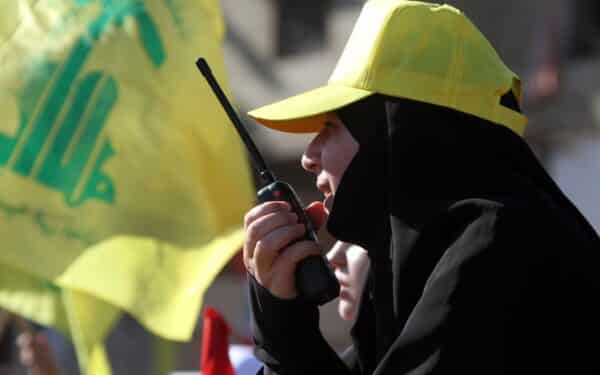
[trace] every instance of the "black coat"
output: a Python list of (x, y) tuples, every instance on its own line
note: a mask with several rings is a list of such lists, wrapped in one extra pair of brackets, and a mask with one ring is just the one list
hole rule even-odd
[(327, 228), (338, 239), (366, 247), (372, 263), (358, 318), (352, 330), (354, 345), (341, 358), (327, 345), (318, 328), (318, 309), (299, 300), (280, 301), (251, 279), (251, 301), (255, 324), (256, 355), (267, 364), (264, 374), (430, 374), (599, 373), (595, 340), (600, 334), (599, 290), (600, 241), (594, 231), (543, 170), (525, 143), (508, 129), (464, 114), (425, 104), (376, 96), (340, 111), (340, 115), (361, 147), (342, 179)]

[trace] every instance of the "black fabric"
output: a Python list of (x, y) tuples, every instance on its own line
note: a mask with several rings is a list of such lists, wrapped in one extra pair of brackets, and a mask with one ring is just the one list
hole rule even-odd
[[(344, 187), (351, 190), (351, 195), (362, 197), (355, 200), (352, 205), (344, 205), (335, 209), (341, 212), (334, 217), (343, 219), (346, 238), (347, 242), (358, 244), (364, 248), (381, 248), (389, 246), (389, 219), (380, 213), (387, 211), (387, 193), (388, 153), (385, 143), (388, 136), (387, 129), (384, 125), (387, 121), (384, 104), (381, 96), (371, 96), (355, 105), (344, 108), (338, 115), (356, 140), (364, 140), (360, 144), (360, 152), (354, 157), (343, 178), (352, 181)], [(369, 256), (387, 258), (385, 252), (374, 252)], [(344, 217), (347, 213), (349, 218), (361, 215), (354, 220), (346, 220)], [(377, 126), (360, 126), (359, 124), (372, 124)], [(367, 183), (375, 179), (376, 183)]]
[[(310, 358), (312, 368), (307, 373), (340, 374), (445, 374), (594, 373), (600, 370), (593, 343), (600, 334), (600, 309), (597, 302), (600, 290), (600, 278), (596, 269), (600, 261), (600, 241), (596, 233), (546, 173), (523, 140), (509, 129), (466, 114), (427, 104), (376, 95), (342, 110), (338, 113), (361, 147), (342, 178), (328, 223), (328, 230), (339, 240), (358, 244), (367, 249), (371, 262), (369, 281), (352, 334), (354, 339), (353, 362), (346, 355), (344, 368), (319, 334), (316, 318), (284, 313), (297, 301), (272, 304), (267, 294), (252, 301), (254, 311), (261, 315), (266, 309), (270, 318), (257, 324), (258, 344), (279, 361), (265, 373), (293, 374)], [(295, 328), (286, 338), (297, 343), (289, 352), (278, 347), (285, 344), (274, 334), (264, 334), (275, 327), (284, 330), (280, 320)], [(252, 286), (255, 296), (259, 286)]]
[(13, 325), (8, 325), (1, 334), (0, 339), (0, 366), (12, 364), (15, 358), (15, 345), (16, 335), (15, 330)]
[(292, 300), (284, 300), (274, 296), (257, 282), (255, 278), (249, 275), (250, 299), (252, 310), (255, 351), (255, 356), (267, 366), (258, 373), (266, 374), (316, 374), (320, 373), (343, 374), (352, 374), (341, 359), (327, 344), (319, 329), (319, 312), (316, 306), (307, 304), (300, 299)]

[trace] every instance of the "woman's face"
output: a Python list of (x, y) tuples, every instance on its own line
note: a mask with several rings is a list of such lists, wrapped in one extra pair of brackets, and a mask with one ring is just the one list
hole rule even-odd
[(365, 250), (358, 246), (338, 241), (327, 254), (327, 258), (334, 268), (335, 275), (341, 287), (339, 299), (338, 312), (342, 319), (350, 321), (355, 320), (368, 271), (369, 263), (369, 259)]
[(328, 214), (330, 212), (333, 197), (338, 187), (343, 174), (358, 151), (359, 145), (337, 115), (332, 113), (328, 114), (323, 128), (309, 144), (303, 156), (301, 162), (304, 169), (316, 175), (317, 179), (316, 183), (317, 187), (325, 196), (324, 203)]

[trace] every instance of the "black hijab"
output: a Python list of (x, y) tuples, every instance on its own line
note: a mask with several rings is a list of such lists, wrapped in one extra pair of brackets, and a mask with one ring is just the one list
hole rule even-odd
[[(358, 244), (369, 250), (384, 245), (381, 236), (390, 233), (389, 220), (392, 215), (417, 232), (456, 202), (469, 198), (498, 199), (520, 196), (525, 199), (529, 196), (542, 196), (578, 225), (589, 238), (599, 244), (598, 236), (590, 225), (549, 176), (524, 140), (508, 128), (455, 110), (415, 101), (376, 95), (341, 109), (337, 113), (361, 147), (342, 178), (328, 223), (328, 230), (338, 239)], [(511, 95), (505, 103), (518, 111), (518, 106)]]
[[(327, 225), (329, 232), (339, 240), (360, 245), (367, 250), (371, 261), (369, 284), (363, 297), (370, 299), (370, 303), (363, 303), (352, 333), (363, 373), (371, 373), (402, 331), (416, 304), (422, 296), (424, 285), (452, 239), (443, 238), (453, 232), (453, 220), (446, 215), (456, 203), (469, 199), (484, 199), (502, 204), (543, 201), (568, 227), (575, 228), (576, 247), (582, 247), (596, 254), (600, 248), (600, 240), (593, 229), (547, 174), (523, 139), (506, 127), (466, 114), (446, 108), (408, 100), (375, 95), (340, 110), (338, 114), (360, 146), (357, 154), (342, 177)], [(508, 98), (507, 105), (517, 110), (516, 100)], [(587, 274), (594, 275), (595, 271), (591, 268)], [(419, 356), (410, 355), (411, 361)]]

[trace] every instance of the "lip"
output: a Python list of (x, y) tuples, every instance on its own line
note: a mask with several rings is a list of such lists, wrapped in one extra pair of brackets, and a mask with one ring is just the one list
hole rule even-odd
[(330, 187), (326, 180), (322, 179), (323, 180), (317, 180), (317, 184), (316, 185), (318, 190), (322, 193), (324, 197), (323, 202), (326, 214), (329, 214), (331, 210), (332, 202), (332, 198), (333, 194), (331, 192)]
[(345, 274), (337, 270), (335, 270), (334, 273), (337, 280), (340, 285), (341, 286), (345, 287), (349, 287), (350, 285)]
[(325, 174), (320, 174), (317, 178), (316, 185), (318, 190), (324, 194), (326, 196), (331, 195), (331, 191), (330, 186), (328, 179)]
[(331, 195), (331, 192), (329, 188), (328, 184), (317, 184), (317, 188), (323, 195), (327, 196)]

